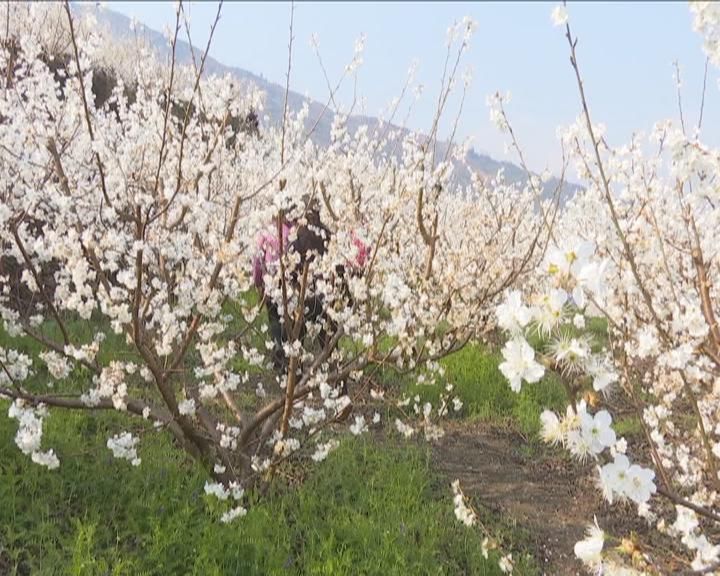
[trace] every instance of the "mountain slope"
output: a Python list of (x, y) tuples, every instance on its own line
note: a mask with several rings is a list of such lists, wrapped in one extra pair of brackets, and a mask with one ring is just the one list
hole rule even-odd
[[(282, 117), (285, 95), (285, 87), (268, 81), (258, 75), (243, 69), (225, 65), (208, 55), (205, 64), (205, 69), (208, 74), (231, 75), (241, 80), (251, 82), (266, 94), (265, 103), (265, 110), (272, 122), (279, 122)], [(80, 14), (84, 11), (92, 11), (98, 21), (108, 27), (113, 36), (119, 38), (126, 38), (135, 33), (142, 35), (159, 55), (166, 57), (171, 53), (164, 36), (160, 33), (142, 24), (137, 25), (135, 32), (131, 32), (131, 18), (108, 9), (98, 9), (92, 5), (72, 5)], [(308, 99), (291, 90), (288, 94), (288, 105), (290, 110), (294, 112), (299, 110), (306, 101), (309, 105), (308, 125), (313, 125), (320, 118), (312, 136), (313, 142), (322, 147), (329, 145), (333, 112), (322, 103)], [(487, 177), (494, 176), (502, 167), (507, 182), (524, 182), (527, 177), (526, 172), (519, 166), (510, 162), (496, 160), (486, 155), (470, 150), (466, 158), (466, 163), (472, 170), (480, 173)], [(378, 127), (379, 122), (378, 118), (363, 116), (351, 116), (348, 120), (348, 125), (351, 131), (364, 123), (371, 132)], [(192, 63), (191, 48), (188, 43), (178, 39), (176, 50), (177, 59), (182, 63), (187, 64)], [(459, 185), (467, 185), (470, 181), (470, 173), (464, 166), (456, 165), (455, 174)], [(571, 183), (564, 183), (561, 197), (564, 200), (572, 196), (581, 187)], [(560, 181), (552, 177), (544, 186), (544, 193), (547, 197), (555, 190)], [(438, 156), (443, 156), (447, 150), (447, 142), (438, 142)], [(393, 129), (408, 133), (405, 129), (393, 125)], [(195, 46), (196, 58), (201, 55), (201, 51)]]

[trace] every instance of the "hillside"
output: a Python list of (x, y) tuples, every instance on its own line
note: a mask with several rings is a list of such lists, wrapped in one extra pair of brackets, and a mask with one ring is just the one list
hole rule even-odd
[[(231, 75), (241, 80), (252, 83), (265, 93), (265, 112), (272, 121), (278, 121), (282, 117), (285, 95), (285, 87), (268, 81), (259, 75), (241, 68), (228, 66), (211, 57), (207, 57), (205, 67), (208, 74)], [(114, 37), (123, 38), (136, 33), (142, 35), (160, 56), (169, 56), (169, 48), (165, 39), (161, 33), (142, 24), (138, 24), (136, 31), (131, 33), (131, 18), (106, 8), (98, 9), (92, 4), (75, 5), (75, 9), (80, 13), (87, 10), (92, 10), (99, 22), (107, 26)], [(291, 90), (288, 95), (288, 105), (291, 111), (298, 111), (306, 101), (309, 105), (309, 115), (307, 123), (310, 127), (320, 118), (311, 139), (318, 145), (323, 147), (329, 145), (333, 112), (322, 103), (306, 98), (300, 94)], [(473, 170), (487, 176), (494, 176), (502, 167), (506, 180), (512, 182), (523, 182), (526, 178), (526, 172), (519, 166), (510, 162), (497, 160), (487, 155), (478, 153), (471, 149), (466, 158), (467, 165)], [(356, 115), (349, 118), (348, 125), (352, 131), (361, 125), (367, 125), (371, 131), (378, 126), (379, 120), (374, 117)], [(180, 62), (186, 64), (191, 63), (191, 48), (188, 43), (178, 38), (176, 53)], [(467, 185), (471, 176), (465, 166), (456, 166), (456, 176), (460, 185)], [(572, 183), (565, 183), (561, 199), (566, 200), (582, 187)], [(551, 194), (558, 185), (558, 179), (554, 177), (544, 184), (545, 195)], [(443, 156), (447, 149), (447, 142), (438, 142), (438, 155)], [(393, 125), (393, 130), (408, 131)], [(197, 54), (201, 52), (195, 48)]]

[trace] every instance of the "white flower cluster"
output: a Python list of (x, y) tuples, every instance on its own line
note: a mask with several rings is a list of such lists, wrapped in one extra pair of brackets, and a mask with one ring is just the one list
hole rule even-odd
[(535, 351), (527, 342), (525, 334), (534, 329), (540, 336), (552, 338), (548, 346), (553, 365), (564, 372), (585, 373), (592, 377), (594, 390), (606, 392), (611, 384), (617, 381), (617, 376), (605, 354), (593, 354), (587, 336), (573, 336), (573, 330), (582, 330), (586, 327), (585, 318), (590, 298), (601, 300), (605, 297), (606, 289), (602, 280), (607, 268), (605, 260), (599, 264), (592, 259), (594, 248), (593, 243), (571, 240), (566, 250), (553, 246), (549, 249), (542, 267), (552, 284), (546, 291), (532, 297), (533, 305), (526, 306), (519, 290), (508, 290), (504, 302), (496, 308), (497, 325), (511, 335), (503, 350), (504, 362), (500, 364), (500, 370), (509, 381), (512, 389), (519, 393), (523, 381), (531, 383), (541, 379), (546, 368), (535, 359)]
[(184, 399), (178, 403), (178, 412), (182, 415), (189, 416), (193, 416), (196, 411), (196, 405), (194, 399), (190, 398), (191, 399)]
[(639, 505), (646, 504), (652, 494), (656, 492), (653, 471), (635, 464), (631, 465), (624, 452), (626, 443), (623, 439), (617, 439), (615, 431), (611, 427), (612, 419), (608, 411), (602, 410), (593, 415), (588, 414), (584, 400), (575, 409), (568, 407), (566, 415), (561, 419), (553, 412), (546, 410), (541, 415), (542, 428), (541, 435), (545, 441), (553, 444), (560, 443), (579, 459), (584, 460), (590, 457), (597, 460), (607, 447), (613, 452), (614, 461), (598, 467), (599, 484), (606, 499), (611, 503), (617, 498), (627, 498)]
[(454, 511), (456, 518), (466, 526), (473, 526), (477, 521), (477, 516), (475, 512), (466, 505), (464, 495), (461, 489), (459, 480), (454, 480), (451, 485), (453, 492)]
[(697, 514), (692, 510), (682, 506), (676, 506), (675, 509), (677, 514), (675, 522), (670, 527), (670, 533), (680, 537), (681, 541), (687, 548), (695, 553), (691, 566), (694, 571), (702, 571), (715, 564), (720, 560), (720, 545), (712, 544), (705, 535), (699, 531), (700, 522)]
[(414, 435), (415, 429), (401, 421), (400, 419), (396, 418), (395, 421), (395, 426), (398, 432), (406, 438), (409, 438)]
[[(207, 495), (211, 495), (222, 501), (232, 500), (238, 502), (244, 497), (244, 490), (239, 483), (232, 481), (226, 488), (222, 483), (212, 482), (206, 482), (204, 490)], [(220, 521), (225, 524), (229, 523), (239, 517), (244, 517), (247, 513), (247, 509), (241, 505), (237, 505), (230, 508), (222, 514)]]
[[(52, 350), (40, 352), (39, 356), (45, 363), (51, 376), (57, 380), (62, 380), (68, 377), (72, 369), (71, 365), (65, 357)], [(52, 388), (52, 382), (48, 382), (48, 386)]]
[[(720, 209), (716, 184), (720, 175), (720, 153), (700, 140), (702, 127), (659, 121), (648, 135), (637, 132), (627, 145), (611, 148), (605, 139), (606, 127), (592, 120), (582, 94), (583, 113), (570, 126), (557, 132), (569, 159), (586, 186), (560, 209), (555, 230), (556, 245), (550, 247), (537, 275), (526, 283), (527, 299), (514, 294), (497, 312), (498, 322), (513, 340), (534, 330), (542, 341), (533, 359), (558, 372), (574, 395), (582, 394), (594, 408), (603, 401), (597, 394), (618, 383), (613, 405), (626, 401), (641, 421), (643, 460), (651, 463), (650, 469), (631, 462), (627, 440), (614, 438), (609, 412), (599, 409), (594, 415), (574, 403), (563, 418), (546, 411), (542, 416), (543, 436), (549, 442), (561, 443), (579, 457), (598, 460), (599, 487), (608, 501), (627, 500), (637, 505), (637, 512), (654, 528), (674, 538), (687, 549), (685, 568), (710, 573), (717, 570), (720, 550), (717, 535), (720, 428), (716, 424), (720, 416), (720, 330), (718, 326), (718, 268), (714, 264), (720, 227)], [(576, 553), (594, 573), (631, 574), (662, 572), (649, 555), (641, 555), (624, 539), (625, 554), (632, 552), (634, 569), (627, 568), (604, 543), (602, 531), (594, 524), (586, 539), (576, 545)], [(720, 66), (720, 9), (715, 2), (690, 2), (694, 28), (700, 33), (710, 64)], [(596, 352), (602, 343), (590, 336), (598, 328), (597, 316), (607, 322), (607, 349)], [(516, 379), (529, 369), (531, 355), (528, 351), (508, 374)], [(674, 519), (666, 506), (650, 506), (653, 494), (669, 498), (678, 513)], [(554, 9), (551, 20), (566, 32), (567, 10), (562, 6)], [(578, 74), (575, 39), (570, 31), (568, 42)], [(543, 314), (531, 310), (544, 305)]]
[(9, 417), (18, 421), (18, 430), (15, 437), (15, 443), (24, 454), (31, 456), (32, 461), (53, 470), (59, 467), (59, 461), (53, 449), (43, 452), (40, 449), (43, 430), (43, 419), (48, 415), (45, 407), (41, 405), (35, 407), (27, 406), (23, 400), (17, 399), (10, 406), (8, 413)]
[(331, 440), (324, 443), (317, 443), (315, 452), (314, 452), (311, 457), (313, 461), (318, 462), (325, 460), (331, 451), (338, 447), (339, 443), (337, 440)]
[(353, 423), (350, 427), (350, 432), (354, 435), (360, 435), (368, 431), (368, 427), (366, 423), (364, 416), (360, 415), (356, 415)]
[(504, 133), (509, 131), (509, 124), (504, 109), (505, 104), (509, 103), (511, 96), (509, 92), (502, 96), (499, 92), (495, 93), (490, 95), (486, 99), (486, 104), (489, 108), (490, 118), (491, 121), (500, 132)]
[[(606, 392), (611, 384), (619, 380), (610, 359), (605, 353), (593, 354), (589, 337), (583, 333), (589, 299), (604, 302), (608, 294), (603, 279), (608, 264), (596, 262), (594, 245), (588, 242), (570, 240), (566, 249), (554, 246), (548, 251), (541, 273), (550, 282), (547, 290), (539, 296), (534, 296), (534, 306), (524, 306), (519, 291), (510, 292), (497, 310), (498, 324), (512, 336), (503, 350), (504, 361), (500, 366), (512, 389), (519, 392), (521, 379), (532, 383), (541, 377), (545, 370), (535, 359), (535, 353), (523, 335), (534, 327), (540, 336), (553, 338), (546, 346), (548, 364), (561, 372), (562, 376), (572, 382), (584, 375), (591, 377), (594, 391)], [(609, 503), (627, 498), (643, 509), (657, 489), (654, 482), (655, 474), (652, 470), (631, 463), (625, 453), (627, 442), (618, 438), (612, 427), (612, 417), (606, 409), (591, 414), (584, 399), (575, 406), (568, 406), (565, 415), (561, 417), (548, 409), (541, 414), (541, 437), (548, 443), (561, 445), (582, 462), (590, 458), (598, 461), (608, 448), (614, 460), (598, 466), (598, 485)], [(575, 553), (589, 566), (600, 565), (603, 537), (599, 528), (592, 530), (587, 539), (577, 544)], [(571, 323), (572, 327), (562, 328)]]
[(4, 368), (0, 370), (0, 385), (5, 386), (13, 384), (19, 384), (28, 378), (32, 373), (32, 361), (30, 357), (25, 354), (13, 349), (5, 349), (0, 346), (0, 360)]
[(627, 455), (617, 453), (613, 462), (604, 465), (599, 471), (601, 488), (608, 502), (612, 503), (616, 497), (629, 499), (639, 505), (647, 503), (651, 496), (657, 490), (654, 481), (655, 473), (651, 470), (635, 464), (631, 465)]
[(141, 463), (141, 458), (138, 457), (136, 447), (139, 439), (135, 437), (129, 432), (124, 432), (115, 435), (107, 440), (107, 446), (112, 452), (114, 457), (116, 458), (128, 460), (133, 466), (139, 466)]
[[(288, 112), (281, 129), (263, 115), (263, 96), (249, 85), (204, 73), (198, 81), (194, 67), (177, 64), (171, 69), (145, 47), (116, 42), (92, 21), (76, 21), (77, 63), (70, 39), (67, 16), (59, 5), (5, 3), (11, 33), (20, 48), (13, 56), (12, 89), (0, 95), (0, 178), (5, 184), (0, 210), (0, 255), (19, 261), (21, 244), (31, 262), (42, 268), (52, 263), (54, 285), (45, 290), (48, 300), (28, 323), (22, 321), (6, 288), (0, 296), (0, 316), (9, 338), (38, 336), (32, 328), (68, 317), (86, 318), (90, 339), (63, 333), (63, 343), (38, 342), (46, 351), (41, 357), (54, 379), (67, 378), (71, 369), (92, 374), (92, 384), (74, 396), (52, 397), (58, 407), (115, 408), (126, 418), (152, 418), (192, 452), (210, 458), (222, 451), (235, 460), (252, 451), (253, 473), (297, 451), (302, 441), (348, 407), (351, 399), (337, 389), (341, 370), (350, 382), (379, 357), (379, 338), (389, 337), (394, 345), (383, 362), (420, 373), (428, 386), (443, 386), (439, 360), (491, 326), (496, 297), (539, 264), (541, 247), (548, 239), (534, 186), (509, 183), (502, 172), (489, 180), (473, 172), (466, 187), (456, 186), (459, 146), (445, 158), (435, 158), (429, 144), (446, 118), (442, 103), (429, 138), (393, 129), (391, 117), (381, 130), (354, 127), (347, 114), (335, 114), (328, 148), (316, 146), (307, 131), (310, 105)], [(320, 218), (331, 233), (326, 252), (310, 262), (305, 305), (322, 298), (326, 310), (303, 326), (306, 336), (288, 341), (286, 353), (302, 367), (299, 398), (288, 422), (295, 437), (279, 438), (261, 417), (249, 435), (240, 432), (275, 401), (277, 392), (287, 390), (288, 378), (277, 376), (277, 389), (264, 376), (276, 344), (253, 295), (262, 289), (262, 301), (292, 322), (302, 302), (297, 280), (298, 253), (288, 248), (298, 236), (294, 225), (283, 248), (260, 267), (258, 241), (266, 230), (276, 231), (279, 214), (299, 223), (306, 196), (311, 190), (319, 204)], [(417, 423), (395, 420), (395, 429), (408, 438), (422, 431), (430, 441), (443, 435), (439, 420), (463, 405), (446, 386), (436, 404), (413, 402)], [(12, 398), (14, 382), (28, 380), (32, 359), (0, 349), (12, 379), (0, 370), (0, 387)], [(539, 371), (526, 346), (518, 345), (507, 361), (515, 383), (537, 379)], [(460, 60), (477, 25), (467, 17), (450, 29), (450, 42)], [(124, 432), (107, 442), (114, 454), (136, 463), (136, 438)], [(444, 79), (442, 102), (453, 102), (452, 91), (471, 81), (460, 65)], [(113, 77), (106, 102), (90, 96), (99, 70)], [(330, 325), (344, 336), (320, 357), (316, 341)], [(360, 39), (346, 73), (353, 75), (361, 64), (365, 41)], [(251, 109), (260, 123), (261, 138), (241, 126)], [(354, 434), (369, 429), (369, 416), (359, 416), (347, 423)], [(183, 427), (192, 426), (194, 434), (184, 434), (171, 418), (174, 402), (176, 397)], [(198, 396), (182, 399), (182, 387), (192, 381), (198, 384)], [(124, 339), (123, 349), (104, 340), (107, 328)], [(23, 289), (40, 290), (27, 270), (22, 274)], [(48, 66), (49, 56), (70, 64), (55, 71)], [(26, 214), (15, 235), (10, 223), (16, 214)], [(317, 460), (333, 447), (327, 443), (317, 446)], [(0, 63), (8, 68), (10, 51), (2, 49)], [(40, 235), (28, 224), (32, 219), (43, 225)], [(339, 282), (338, 266), (352, 272)], [(248, 466), (229, 467), (242, 477)], [(514, 322), (526, 324), (521, 311)]]
[(237, 440), (241, 432), (240, 428), (235, 426), (226, 425), (220, 422), (217, 427), (217, 431), (221, 433), (220, 442), (220, 446), (223, 448), (228, 448), (231, 450), (237, 450)]
[(690, 3), (691, 10), (694, 16), (693, 23), (694, 29), (703, 36), (705, 52), (714, 64), (720, 67), (720, 7), (716, 2), (706, 1), (694, 1)]
[(280, 437), (279, 431), (276, 432), (272, 441), (274, 454), (280, 457), (284, 457), (298, 451), (301, 445), (299, 439), (290, 437), (284, 438)]
[(127, 384), (125, 378), (125, 373), (126, 367), (120, 362), (114, 361), (108, 366), (103, 368), (99, 376), (92, 378), (97, 387), (90, 390), (82, 395), (81, 400), (88, 406), (97, 406), (103, 398), (111, 398), (114, 408), (121, 411), (127, 410)]

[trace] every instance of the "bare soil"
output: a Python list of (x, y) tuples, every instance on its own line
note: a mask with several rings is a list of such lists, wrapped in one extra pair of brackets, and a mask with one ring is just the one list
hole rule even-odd
[(526, 440), (518, 433), (481, 424), (462, 423), (446, 430), (446, 434), (433, 448), (433, 457), (436, 468), (450, 480), (459, 479), (464, 492), (476, 507), (484, 507), (523, 528), (529, 535), (535, 556), (547, 576), (565, 576), (583, 574), (580, 564), (573, 555), (574, 543), (583, 538), (588, 523), (601, 505), (592, 486), (591, 470), (589, 466), (569, 465), (567, 460), (546, 450), (536, 450), (530, 455)]

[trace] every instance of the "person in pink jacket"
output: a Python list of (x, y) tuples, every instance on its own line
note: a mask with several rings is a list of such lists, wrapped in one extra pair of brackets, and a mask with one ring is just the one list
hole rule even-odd
[[(257, 252), (253, 260), (253, 279), (255, 287), (264, 295), (264, 274), (268, 271), (269, 267), (278, 261), (280, 249), (277, 233), (277, 226), (273, 226), (259, 233), (256, 241), (257, 247)], [(283, 245), (286, 251), (290, 232), (293, 224), (285, 222), (282, 227)]]

